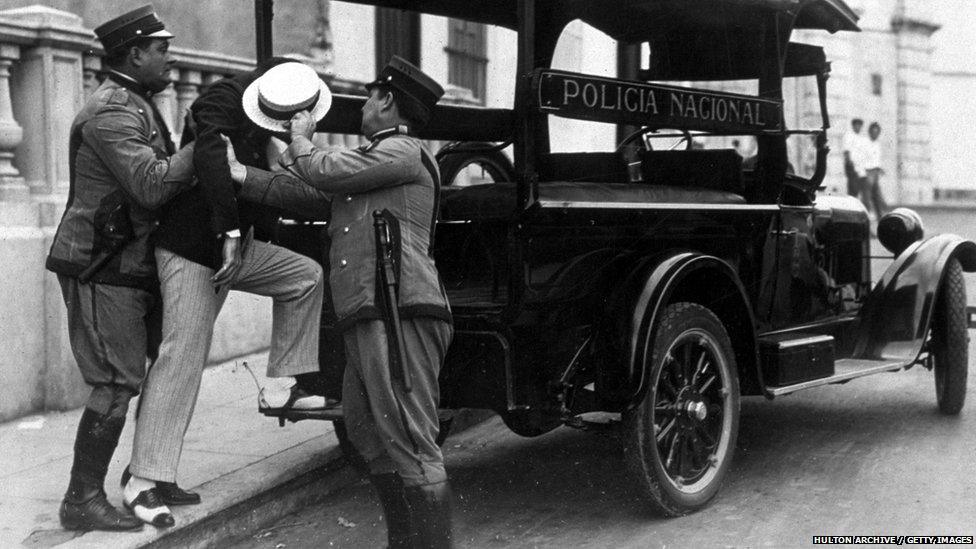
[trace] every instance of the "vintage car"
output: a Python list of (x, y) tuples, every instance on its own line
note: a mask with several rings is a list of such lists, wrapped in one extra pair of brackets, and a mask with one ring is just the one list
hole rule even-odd
[[(944, 414), (958, 414), (964, 402), (968, 361), (968, 323), (963, 271), (976, 271), (976, 244), (952, 235), (924, 236), (919, 216), (901, 208), (870, 227), (867, 212), (856, 199), (822, 193), (828, 154), (827, 82), (830, 66), (821, 47), (790, 41), (793, 30), (858, 31), (856, 14), (840, 0), (363, 0), (364, 4), (418, 11), (504, 27), (517, 32), (517, 69), (513, 109), (439, 105), (422, 137), (438, 142), (442, 189), (434, 254), (453, 309), (456, 334), (440, 378), (443, 409), (493, 409), (516, 434), (535, 437), (562, 425), (618, 430), (627, 468), (650, 508), (669, 516), (701, 509), (715, 496), (734, 458), (741, 396), (782, 397), (801, 390), (920, 365), (934, 372), (937, 408)], [(606, 78), (551, 68), (559, 34), (577, 19), (619, 41), (618, 78)], [(557, 117), (616, 124), (619, 146), (612, 152), (552, 152), (550, 127)], [(798, 80), (819, 98), (814, 128), (789, 128), (784, 113), (784, 90)], [(280, 240), (325, 262), (320, 220), (285, 220)], [(362, 97), (337, 94), (320, 132), (358, 134)], [(336, 390), (342, 367), (342, 345), (327, 304), (322, 323), (322, 369)], [(256, 0), (259, 57), (271, 55), (270, 0)], [(894, 259), (879, 280), (872, 284), (870, 248), (873, 231)], [(733, 138), (753, 140), (756, 154), (745, 160), (731, 145)], [(721, 82), (745, 82), (754, 93), (723, 92)]]

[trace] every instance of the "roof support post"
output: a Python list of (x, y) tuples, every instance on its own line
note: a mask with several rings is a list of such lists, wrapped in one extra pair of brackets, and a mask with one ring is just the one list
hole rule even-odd
[(518, 180), (518, 208), (522, 210), (532, 205), (538, 198), (538, 177), (535, 164), (537, 147), (536, 138), (539, 121), (538, 114), (534, 112), (532, 103), (529, 99), (532, 73), (535, 65), (535, 6), (535, 0), (517, 0), (518, 18), (518, 75), (515, 110), (518, 127), (515, 143), (515, 164)]
[(256, 59), (259, 64), (273, 56), (273, 41), (272, 32), (273, 10), (273, 0), (255, 0), (254, 4), (256, 44)]

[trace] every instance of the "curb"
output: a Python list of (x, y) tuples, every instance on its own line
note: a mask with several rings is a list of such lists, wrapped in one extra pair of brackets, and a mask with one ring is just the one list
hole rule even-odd
[[(329, 423), (328, 431), (322, 435), (257, 461), (247, 466), (203, 484), (199, 488), (204, 500), (200, 505), (174, 508), (177, 525), (170, 529), (160, 530), (147, 525), (142, 531), (133, 533), (89, 532), (58, 546), (67, 548), (160, 549), (208, 548), (218, 546), (228, 546), (304, 508), (324, 502), (335, 492), (361, 481), (363, 476), (348, 464)], [(460, 410), (454, 420), (450, 434), (456, 435), (482, 423), (493, 416), (492, 412), (481, 410)]]
[(186, 548), (202, 548), (218, 546), (232, 546), (234, 541), (250, 535), (306, 507), (322, 503), (335, 491), (360, 481), (360, 477), (352, 468), (347, 467), (339, 448), (331, 448), (326, 457), (327, 463), (206, 517), (144, 546), (151, 549)]
[(145, 547), (160, 548), (211, 547), (237, 539), (274, 522), (306, 505), (312, 505), (328, 496), (331, 492), (358, 481), (358, 476), (349, 468), (344, 467), (345, 461), (331, 427), (327, 433), (258, 460), (240, 469), (200, 485), (203, 501), (200, 505), (174, 507), (177, 525), (169, 529), (157, 529), (147, 525), (141, 531), (132, 533), (90, 532), (75, 538), (58, 547), (132, 549)]

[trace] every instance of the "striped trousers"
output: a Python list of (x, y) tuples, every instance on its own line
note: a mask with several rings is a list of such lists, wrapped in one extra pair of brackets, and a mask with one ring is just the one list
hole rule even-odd
[[(210, 279), (215, 271), (163, 249), (157, 248), (155, 252), (163, 302), (163, 336), (158, 358), (149, 370), (144, 383), (136, 426), (131, 465), (131, 474), (158, 481), (175, 482), (185, 432), (189, 424), (198, 395), (202, 374), (211, 345), (214, 322), (228, 292), (226, 287), (216, 294)], [(267, 369), (268, 377), (285, 377), (318, 370), (318, 336), (324, 288), (322, 269), (314, 260), (278, 246), (255, 240), (245, 250), (242, 266), (231, 288), (273, 298), (272, 337)]]

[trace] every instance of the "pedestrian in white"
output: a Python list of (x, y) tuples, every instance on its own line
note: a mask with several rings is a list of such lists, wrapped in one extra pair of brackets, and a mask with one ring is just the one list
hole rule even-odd
[(857, 197), (864, 191), (866, 172), (864, 168), (864, 156), (868, 140), (865, 135), (861, 133), (863, 126), (863, 120), (855, 117), (851, 122), (851, 129), (843, 135), (844, 168), (847, 181), (847, 192), (850, 196)]
[(880, 176), (884, 173), (881, 166), (882, 158), (880, 143), (878, 139), (881, 132), (881, 127), (876, 121), (870, 125), (868, 132), (869, 139), (864, 142), (863, 167), (865, 174), (865, 182), (862, 195), (862, 200), (869, 211), (869, 215), (874, 214), (873, 221), (884, 215), (887, 209), (887, 205), (882, 195), (880, 187)]

